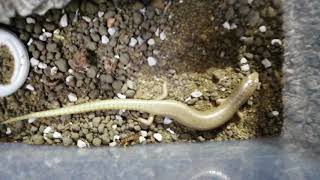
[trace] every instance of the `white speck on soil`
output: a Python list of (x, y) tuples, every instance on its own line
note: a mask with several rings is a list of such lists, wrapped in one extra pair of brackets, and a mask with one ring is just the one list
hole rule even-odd
[(110, 28), (108, 28), (108, 33), (111, 35), (109, 36), (113, 36), (116, 32), (116, 29), (112, 27)]
[(229, 22), (227, 21), (225, 22), (224, 22), (222, 26), (226, 29), (229, 30), (231, 29), (231, 26)]
[(147, 59), (149, 66), (155, 66), (157, 64), (157, 60), (153, 57), (148, 57)]
[(77, 145), (79, 148), (83, 148), (86, 147), (86, 143), (84, 141), (80, 140), (77, 141)]
[(162, 140), (162, 135), (160, 133), (157, 133), (153, 134), (153, 137), (159, 142), (163, 141)]
[(68, 93), (68, 98), (70, 102), (76, 102), (78, 99), (76, 95), (77, 94), (71, 93), (69, 95)]
[(165, 40), (166, 39), (166, 35), (164, 31), (163, 30), (160, 34), (160, 40)]
[(241, 64), (246, 64), (248, 62), (246, 58), (242, 57), (244, 58), (241, 58), (240, 63)]
[(251, 3), (255, 0), (248, 0), (248, 4), (253, 4)]
[(47, 134), (51, 132), (52, 130), (53, 129), (49, 126), (45, 128), (43, 132), (45, 134)]
[(37, 119), (35, 118), (31, 118), (29, 119), (28, 120), (29, 125), (30, 124), (32, 123)]
[(155, 35), (157, 38), (160, 34), (160, 29), (158, 27), (155, 33)]
[(34, 18), (28, 17), (26, 19), (27, 24), (35, 24), (36, 22), (36, 20)]
[(33, 40), (33, 38), (30, 38), (28, 42), (27, 41), (27, 46), (30, 46), (32, 44)]
[(126, 96), (120, 93), (117, 93), (117, 97), (121, 99), (126, 99)]
[(6, 135), (10, 135), (12, 132), (10, 128), (8, 126), (6, 130)]
[(40, 61), (32, 57), (30, 60), (31, 66), (33, 67), (38, 66), (39, 62)]
[(272, 39), (271, 42), (272, 45), (277, 45), (275, 44), (282, 45), (282, 41), (279, 39)]
[(143, 137), (147, 137), (148, 134), (147, 131), (142, 130), (141, 132), (140, 130), (140, 135)]
[(87, 16), (82, 16), (82, 19), (87, 22), (90, 23), (91, 22), (91, 18), (90, 18)]
[(101, 18), (104, 14), (104, 12), (100, 11), (98, 13), (98, 17)]
[(34, 91), (35, 90), (33, 86), (31, 84), (27, 84), (26, 86), (26, 90), (27, 89), (31, 91)]
[(117, 142), (112, 142), (110, 143), (109, 144), (110, 147), (115, 147), (117, 144)]
[(115, 124), (113, 125), (112, 126), (113, 129), (117, 129), (117, 125)]
[(155, 45), (155, 40), (152, 38), (147, 41), (147, 42), (149, 46), (151, 46)]
[(120, 140), (120, 136), (119, 135), (115, 135), (113, 138), (113, 141)]
[(146, 138), (142, 136), (139, 136), (139, 143), (142, 143), (146, 141)]
[(138, 40), (133, 37), (131, 38), (130, 39), (129, 46), (131, 47), (135, 47), (138, 42)]
[(137, 40), (139, 45), (142, 45), (144, 42), (144, 40), (139, 36), (138, 35)]
[(108, 44), (109, 42), (109, 38), (105, 35), (104, 34), (101, 38), (101, 43), (104, 44)]
[(68, 77), (67, 75), (66, 82), (70, 82), (73, 78), (72, 74), (71, 76), (70, 74)]
[(57, 74), (58, 70), (58, 68), (54, 66), (54, 68), (53, 66), (50, 70), (50, 73), (52, 76), (56, 74)]
[(250, 66), (247, 64), (240, 66), (241, 71), (246, 71), (244, 72), (249, 71), (250, 71)]
[(175, 134), (175, 132), (169, 128), (166, 129), (169, 133), (174, 134)]
[(272, 66), (272, 63), (267, 59), (262, 60), (261, 62), (265, 68), (268, 68)]
[(58, 139), (62, 138), (62, 137), (61, 133), (57, 132), (54, 132), (52, 136), (53, 138)]
[(196, 90), (192, 92), (191, 95), (192, 97), (197, 98), (202, 96), (203, 95), (202, 92), (198, 91), (200, 90)]
[(266, 26), (260, 26), (259, 29), (259, 31), (263, 33), (267, 31), (267, 30)]
[(67, 27), (68, 25), (68, 21), (67, 14), (64, 14), (61, 18), (59, 22), (59, 23), (61, 27)]
[(272, 115), (276, 117), (279, 116), (279, 112), (277, 111), (272, 111)]
[(168, 118), (170, 117), (165, 116), (163, 123), (166, 125), (171, 124), (173, 122), (172, 119)]
[(47, 64), (40, 62), (39, 61), (38, 67), (41, 69), (46, 69), (47, 68)]

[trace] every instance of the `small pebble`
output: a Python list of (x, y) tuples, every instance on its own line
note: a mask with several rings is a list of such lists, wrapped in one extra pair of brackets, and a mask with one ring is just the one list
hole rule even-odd
[(277, 45), (282, 45), (282, 41), (279, 39), (273, 39), (272, 41), (271, 39), (271, 44), (274, 45), (279, 44)]
[(30, 61), (31, 66), (33, 67), (38, 66), (39, 62), (40, 61), (34, 58), (31, 58)]
[(70, 102), (76, 102), (78, 99), (76, 95), (77, 94), (71, 93), (69, 95), (68, 93), (68, 98)]
[(104, 12), (100, 11), (98, 13), (98, 17), (101, 18), (104, 14)]
[(155, 36), (158, 37), (160, 34), (160, 29), (158, 27), (155, 32)]
[(86, 147), (86, 143), (82, 140), (79, 139), (77, 142), (77, 146), (80, 148), (82, 148)]
[(108, 33), (111, 35), (109, 36), (113, 36), (116, 32), (116, 29), (112, 27), (110, 28), (108, 28)]
[(241, 58), (240, 63), (241, 64), (246, 64), (248, 62), (246, 58), (242, 57), (244, 58)]
[(247, 64), (240, 66), (241, 71), (246, 71), (244, 72), (249, 71), (250, 71), (250, 66)]
[(144, 40), (139, 36), (138, 35), (137, 40), (139, 45), (142, 45), (144, 42)]
[(91, 22), (91, 18), (87, 16), (82, 16), (82, 19), (87, 22), (90, 23)]
[(157, 64), (157, 60), (153, 57), (148, 57), (147, 59), (149, 66), (155, 66)]
[(57, 139), (61, 139), (62, 137), (61, 133), (57, 132), (54, 132), (53, 134), (53, 138)]
[(147, 42), (149, 46), (151, 46), (155, 45), (155, 40), (152, 38), (147, 41)]
[(171, 124), (173, 122), (172, 119), (168, 118), (170, 117), (165, 116), (163, 123), (166, 125)]
[(57, 74), (58, 70), (58, 68), (54, 66), (54, 68), (53, 66), (50, 70), (50, 75), (52, 75), (52, 76), (56, 74)]
[(263, 33), (266, 32), (267, 29), (266, 26), (260, 26), (259, 29), (259, 31)]
[(10, 135), (12, 132), (10, 128), (8, 126), (6, 130), (6, 135)]
[(262, 60), (261, 62), (266, 69), (272, 66), (272, 63), (267, 59)]
[(61, 18), (59, 22), (59, 23), (61, 27), (67, 27), (68, 25), (68, 23), (67, 14), (64, 14)]
[(131, 47), (135, 47), (138, 42), (135, 38), (132, 37), (130, 40), (129, 45)]
[(47, 68), (47, 64), (40, 62), (39, 61), (38, 68), (42, 69), (46, 69)]
[(126, 96), (120, 93), (118, 93), (117, 96), (119, 99), (126, 99)]
[(37, 118), (29, 118), (28, 121), (29, 124), (33, 123), (36, 119)]
[(43, 132), (45, 134), (47, 134), (51, 132), (52, 130), (53, 129), (49, 126), (45, 128)]
[(191, 96), (195, 98), (201, 97), (203, 95), (202, 92), (198, 91), (200, 90), (195, 90), (195, 91), (191, 93)]
[(112, 142), (110, 143), (109, 144), (110, 147), (114, 147), (118, 144), (116, 142)]
[(141, 131), (140, 130), (140, 135), (143, 137), (147, 137), (148, 134), (147, 131), (143, 131), (145, 130)]
[(222, 26), (226, 29), (230, 30), (231, 28), (231, 26), (229, 22), (227, 21), (225, 22), (224, 22)]
[(174, 134), (175, 134), (175, 132), (169, 128), (166, 129), (169, 133)]
[(272, 115), (276, 117), (279, 116), (279, 112), (277, 111), (272, 111)]
[(27, 84), (29, 85), (26, 85), (26, 89), (31, 90), (29, 91), (34, 91), (35, 90), (33, 86), (31, 84)]
[(142, 143), (146, 141), (146, 138), (142, 136), (139, 136), (139, 143)]
[(110, 40), (109, 39), (106, 35), (103, 35), (101, 38), (101, 43), (104, 44), (108, 44)]
[(162, 40), (162, 41), (166, 39), (166, 35), (164, 31), (163, 30), (160, 34), (160, 40)]
[(31, 37), (27, 43), (27, 46), (30, 46), (32, 44), (33, 40)]
[(36, 22), (36, 20), (34, 18), (28, 17), (26, 19), (27, 24), (35, 24)]
[(159, 142), (163, 141), (162, 140), (162, 135), (160, 133), (157, 133), (153, 134), (153, 137)]

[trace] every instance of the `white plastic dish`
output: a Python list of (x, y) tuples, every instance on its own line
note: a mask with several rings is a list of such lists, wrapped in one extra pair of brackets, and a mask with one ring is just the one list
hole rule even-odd
[(0, 29), (0, 45), (6, 45), (8, 48), (14, 59), (14, 70), (13, 75), (12, 75), (10, 84), (0, 84), (0, 97), (3, 97), (8, 96), (14, 93), (15, 92), (23, 85), (27, 78), (29, 71), (30, 65), (28, 53), (23, 43), (19, 40), (17, 36), (10, 32), (4, 29)]

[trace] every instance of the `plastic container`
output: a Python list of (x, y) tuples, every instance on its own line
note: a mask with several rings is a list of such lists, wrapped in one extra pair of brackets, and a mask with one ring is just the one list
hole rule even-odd
[(33, 146), (21, 144), (0, 144), (0, 179), (140, 179), (267, 179), (320, 179), (320, 116), (319, 112), (320, 108), (320, 35), (319, 23), (320, 5), (320, 0), (285, 0), (284, 5), (284, 31), (286, 32), (284, 74), (285, 72), (283, 93), (284, 111), (284, 128), (280, 137), (242, 141), (234, 141), (215, 143), (187, 144), (168, 144), (141, 146), (137, 146), (129, 148), (109, 148), (85, 149), (45, 146)]

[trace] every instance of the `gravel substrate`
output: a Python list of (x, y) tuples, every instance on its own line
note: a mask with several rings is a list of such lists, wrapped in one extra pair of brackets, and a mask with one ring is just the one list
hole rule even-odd
[(141, 124), (134, 120), (134, 116), (148, 118), (148, 114), (142, 112), (114, 111), (89, 113), (33, 120), (11, 124), (7, 126), (0, 125), (0, 140), (6, 142), (21, 142), (33, 144), (60, 144), (66, 146), (76, 145), (80, 148), (95, 146), (120, 146), (167, 142), (195, 142), (249, 139), (256, 137), (279, 135), (282, 125), (281, 78), (281, 68), (283, 57), (283, 37), (280, 1), (237, 1), (233, 0), (219, 1), (201, 1), (191, 0), (166, 3), (155, 1), (149, 6), (145, 6), (139, 2), (119, 4), (118, 10), (110, 1), (72, 1), (64, 10), (51, 10), (43, 16), (17, 17), (12, 20), (12, 28), (19, 30), (20, 38), (28, 47), (32, 68), (25, 86), (13, 95), (0, 99), (0, 117), (8, 117), (100, 99), (127, 98), (154, 99), (160, 94), (163, 81), (167, 81), (169, 88), (169, 99), (174, 99), (185, 103), (196, 109), (205, 110), (215, 106), (215, 100), (226, 97), (245, 75), (255, 71), (259, 72), (261, 83), (260, 88), (242, 109), (243, 119), (233, 118), (229, 123), (215, 130), (203, 132), (194, 131), (175, 123), (174, 119), (156, 116), (154, 123), (148, 127)]

